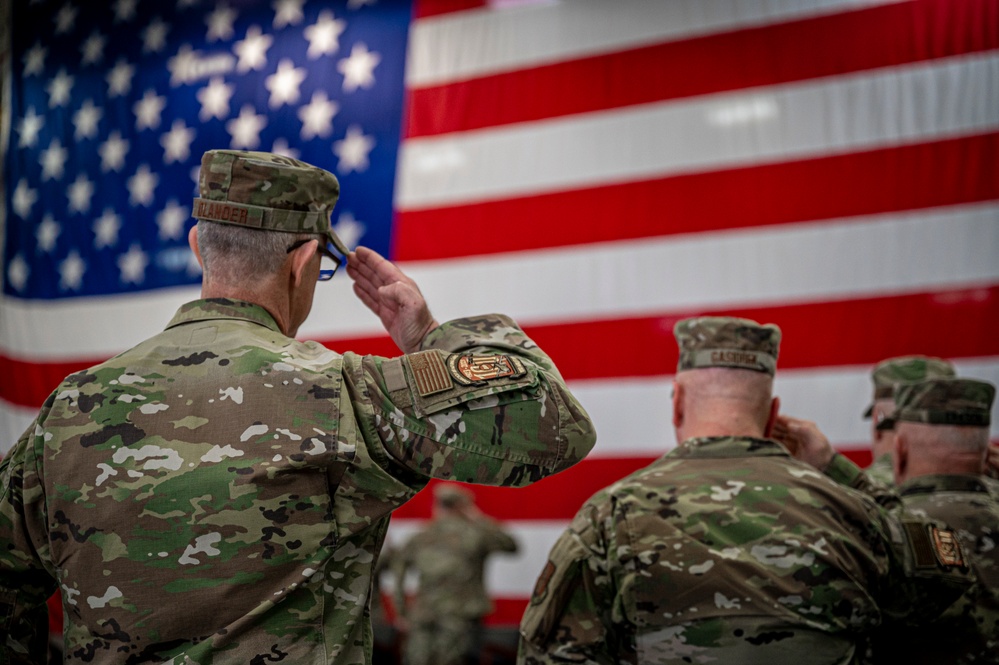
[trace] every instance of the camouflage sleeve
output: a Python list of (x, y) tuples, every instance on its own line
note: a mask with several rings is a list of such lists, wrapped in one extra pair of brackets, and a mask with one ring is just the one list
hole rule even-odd
[(487, 517), (483, 517), (478, 522), (483, 532), (487, 552), (494, 552), (499, 551), (513, 553), (518, 550), (518, 546), (517, 542), (510, 533), (503, 528), (499, 523), (492, 519)]
[(883, 506), (889, 509), (895, 509), (901, 506), (901, 500), (895, 489), (877, 481), (867, 474), (843, 454), (837, 453), (823, 472), (839, 484), (855, 489), (869, 496)]
[(550, 663), (612, 664), (634, 662), (634, 647), (625, 645), (627, 632), (614, 625), (615, 594), (607, 556), (616, 549), (601, 533), (595, 507), (587, 503), (553, 547), (546, 565), (538, 579), (520, 625), (520, 639), (517, 662), (521, 665), (540, 665)]
[(35, 466), (34, 423), (0, 465), (0, 641), (0, 664), (8, 665), (45, 662), (48, 637), (48, 626), (46, 601), (56, 588), (55, 578), (42, 560), (48, 550), (46, 522), (44, 515), (44, 497)]
[(595, 433), (588, 415), (568, 389), (549, 357), (506, 316), (492, 315), (450, 321), (430, 333), (423, 342), (423, 350), (394, 359), (346, 354), (344, 368), (349, 389), (362, 398), (357, 406), (359, 425), (366, 429), (365, 440), (380, 442), (392, 462), (421, 478), (438, 477), (473, 483), (520, 487), (570, 467), (584, 457), (595, 443)]
[(889, 558), (893, 571), (884, 578), (884, 585), (879, 594), (879, 606), (885, 617), (887, 625), (924, 625), (937, 617), (971, 587), (975, 579), (955, 532), (942, 523), (910, 512), (901, 507), (890, 512), (880, 509), (881, 517), (886, 525), (890, 540)]

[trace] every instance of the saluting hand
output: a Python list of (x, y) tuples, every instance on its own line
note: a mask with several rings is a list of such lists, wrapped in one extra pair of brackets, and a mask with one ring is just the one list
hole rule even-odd
[(811, 465), (820, 470), (824, 470), (832, 460), (835, 452), (828, 439), (821, 431), (814, 422), (779, 414), (774, 424), (770, 437), (782, 443), (794, 457)]
[(400, 349), (406, 353), (417, 352), (424, 337), (439, 325), (430, 312), (425, 300), (416, 283), (392, 263), (373, 250), (365, 247), (359, 247), (348, 255), (347, 273), (354, 282), (353, 289), (358, 298), (374, 313), (378, 316), (386, 330)]

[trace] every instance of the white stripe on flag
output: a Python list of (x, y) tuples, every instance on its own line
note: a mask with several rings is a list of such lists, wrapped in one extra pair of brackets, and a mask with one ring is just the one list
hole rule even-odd
[(981, 132), (999, 127), (999, 54), (991, 52), (813, 81), (715, 94), (464, 133), (405, 140), (401, 148), (399, 176), (396, 186), (396, 207), (400, 210), (420, 209), (640, 179), (844, 153)]
[[(999, 202), (805, 224), (660, 238), (466, 259), (408, 263), (402, 267), (416, 280), (439, 321), (485, 312), (504, 312), (523, 324), (591, 320), (664, 311), (834, 300), (980, 285), (999, 281)], [(6, 353), (20, 359), (52, 360), (111, 356), (160, 331), (182, 302), (199, 297), (197, 288), (186, 288), (75, 302), (28, 302), (7, 298), (0, 300), (0, 336)], [(377, 320), (352, 294), (349, 280), (340, 278), (319, 288), (310, 318), (300, 331), (301, 338), (346, 338), (384, 334)]]
[(892, 4), (897, 0), (654, 0), (632, 0), (624, 11), (617, 3), (587, 2), (554, 2), (497, 11), (492, 8), (441, 15), (418, 20), (411, 29), (406, 78), (408, 87), (423, 87), (611, 51), (637, 47), (647, 44), (688, 38), (706, 34), (800, 19), (815, 15), (854, 10), (873, 5)]

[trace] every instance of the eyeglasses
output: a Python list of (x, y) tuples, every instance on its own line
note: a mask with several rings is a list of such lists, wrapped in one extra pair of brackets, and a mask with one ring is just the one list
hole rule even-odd
[[(339, 267), (346, 262), (346, 258), (337, 256), (331, 243), (327, 242), (324, 247), (321, 243), (317, 247), (317, 251), (321, 257), (320, 271), (318, 276), (317, 281), (330, 281)], [(297, 241), (287, 248), (287, 254), (304, 245), (312, 240), (308, 239), (303, 239)]]

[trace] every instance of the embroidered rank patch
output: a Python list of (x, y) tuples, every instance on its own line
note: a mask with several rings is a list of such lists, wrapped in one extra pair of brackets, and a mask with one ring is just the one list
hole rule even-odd
[(960, 545), (957, 541), (953, 531), (931, 527), (931, 533), (936, 555), (942, 565), (946, 566), (961, 567), (965, 565)]
[(448, 373), (446, 366), (439, 353), (433, 350), (412, 353), (408, 357), (415, 381), (417, 390), (422, 397), (447, 390), (453, 387), (453, 383)]
[(447, 358), (447, 365), (451, 375), (455, 380), (464, 385), (471, 385), (501, 378), (515, 378), (525, 374), (526, 370), (522, 362), (517, 358), (505, 355), (465, 355), (453, 354)]
[(555, 564), (549, 559), (544, 568), (537, 581), (532, 594), (532, 600), (541, 600), (546, 596), (550, 581), (556, 570)]

